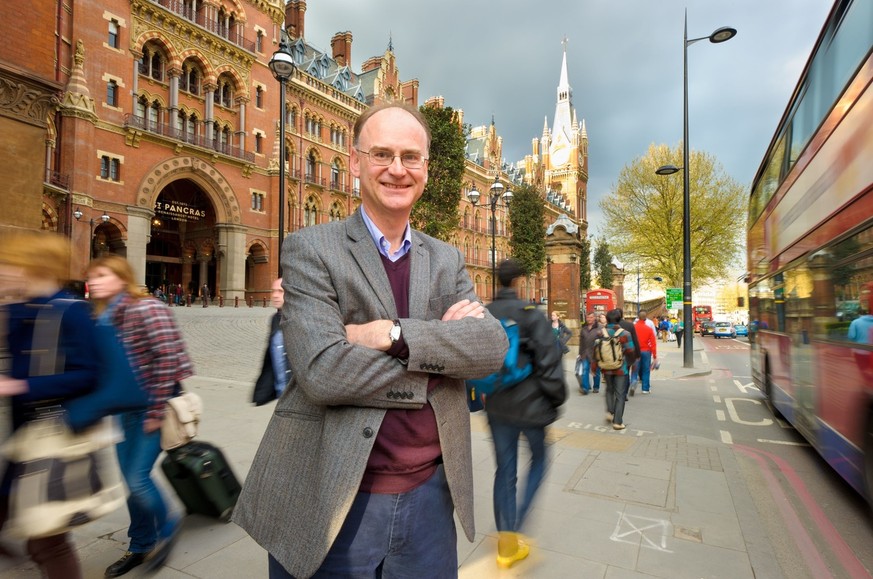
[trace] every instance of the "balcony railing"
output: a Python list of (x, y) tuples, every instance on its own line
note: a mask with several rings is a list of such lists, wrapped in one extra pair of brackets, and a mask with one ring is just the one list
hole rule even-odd
[(69, 190), (69, 181), (70, 179), (68, 174), (63, 174), (56, 171), (46, 170), (45, 182), (64, 190)]
[[(202, 12), (196, 12), (192, 11), (190, 3), (186, 6), (182, 0), (156, 0), (156, 3), (170, 11), (175, 13), (213, 33), (251, 52), (255, 52), (255, 42), (244, 38), (243, 34), (229, 30), (216, 21), (206, 21)], [(236, 26), (240, 26), (237, 22)]]
[(134, 128), (207, 149), (226, 155), (235, 157), (251, 163), (255, 161), (254, 153), (243, 150), (200, 135), (191, 135), (182, 130), (166, 124), (150, 122), (143, 117), (127, 114), (125, 118), (125, 128)]

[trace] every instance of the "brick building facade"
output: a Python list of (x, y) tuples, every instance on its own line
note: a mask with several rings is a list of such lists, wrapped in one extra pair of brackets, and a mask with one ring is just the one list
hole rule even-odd
[[(0, 25), (5, 41), (0, 47), (0, 127), (7, 136), (0, 148), (9, 163), (2, 196), (9, 210), (0, 217), (0, 227), (42, 228), (68, 235), (73, 243), (72, 279), (80, 279), (89, 260), (108, 251), (126, 256), (142, 283), (150, 288), (180, 285), (195, 297), (205, 283), (213, 295), (226, 299), (265, 298), (278, 268), (279, 85), (267, 66), (285, 27), (297, 71), (289, 82), (286, 103), (286, 230), (347, 217), (360, 204), (356, 184), (348, 171), (352, 126), (364, 108), (386, 99), (419, 105), (418, 80), (401, 81), (391, 43), (383, 54), (365, 60), (359, 72), (352, 71), (352, 32), (337, 32), (330, 41), (331, 53), (324, 53), (305, 41), (306, 0), (193, 0), (56, 0), (29, 4), (4, 3)], [(471, 207), (463, 196), (460, 202), (463, 219), (455, 244), (466, 254), (479, 294), (490, 297), (489, 221), (484, 207)], [(500, 142), (493, 126), (482, 134), (488, 156), (468, 159), (466, 180), (486, 191), (497, 174), (506, 185), (524, 178), (522, 171), (503, 161)], [(506, 217), (500, 214), (498, 260), (508, 254)], [(528, 293), (533, 297), (547, 291), (541, 275)], [(552, 207), (551, 217), (569, 209)]]

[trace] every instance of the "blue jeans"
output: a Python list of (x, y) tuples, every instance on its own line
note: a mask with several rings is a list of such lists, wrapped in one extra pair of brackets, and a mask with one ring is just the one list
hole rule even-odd
[[(591, 380), (590, 376), (591, 370), (591, 361), (588, 359), (584, 359), (580, 361), (581, 367), (581, 389), (585, 392), (589, 392), (591, 387)], [(594, 371), (593, 388), (595, 391), (599, 391), (601, 377), (599, 368)]]
[(148, 434), (142, 431), (146, 413), (142, 412), (132, 412), (121, 415), (121, 423), (125, 439), (116, 446), (120, 469), (129, 491), (127, 503), (131, 523), (128, 532), (130, 543), (128, 550), (135, 553), (147, 553), (154, 548), (159, 539), (170, 537), (179, 521), (168, 518), (168, 510), (163, 497), (151, 477), (151, 472), (157, 459), (161, 452), (159, 430)]
[(641, 388), (643, 392), (648, 392), (650, 389), (650, 378), (651, 372), (652, 352), (648, 351), (641, 351), (641, 356), (638, 362), (638, 376), (641, 382)]
[[(527, 428), (515, 426), (488, 415), (488, 419), (493, 439), (497, 466), (495, 476), (493, 494), (493, 502), (496, 526), (498, 531), (519, 531), (528, 513), (535, 495), (543, 480), (546, 464), (545, 427), (531, 427)], [(518, 441), (521, 434), (527, 439), (532, 455), (523, 496), (520, 505), (517, 498)]]
[[(406, 493), (384, 494), (358, 493), (337, 537), (313, 579), (342, 578), (353, 579), (429, 577), (442, 578), (457, 578), (457, 537), (453, 515), (454, 507), (448, 488), (444, 468), (441, 464), (434, 473), (424, 484)], [(273, 556), (268, 556), (269, 579), (294, 579)]]
[(604, 379), (606, 383), (606, 397), (607, 411), (613, 414), (613, 424), (623, 424), (623, 415), (628, 387), (628, 374), (617, 375), (604, 373)]

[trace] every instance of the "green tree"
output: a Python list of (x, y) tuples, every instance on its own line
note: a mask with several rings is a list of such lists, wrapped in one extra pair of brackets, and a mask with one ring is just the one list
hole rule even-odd
[(591, 271), (591, 245), (590, 240), (587, 235), (581, 237), (581, 242), (582, 246), (581, 250), (580, 269), (580, 289), (584, 291), (591, 289), (592, 282)]
[(612, 255), (609, 248), (609, 245), (605, 238), (598, 238), (594, 256), (594, 268), (600, 288), (608, 289), (612, 289), (613, 283), (612, 260)]
[[(654, 172), (662, 165), (682, 166), (682, 143), (673, 149), (665, 145), (651, 145), (647, 153), (623, 168), (613, 191), (600, 202), (613, 252), (625, 263), (639, 263), (644, 270), (661, 276), (668, 287), (681, 287), (683, 279), (683, 183), (681, 173), (670, 176), (659, 176)], [(695, 286), (704, 285), (721, 277), (724, 271), (738, 265), (745, 242), (746, 200), (747, 195), (743, 187), (728, 175), (714, 157), (703, 152), (691, 151), (689, 167), (692, 275)]]
[(428, 165), (428, 181), (421, 199), (414, 205), (410, 218), (412, 227), (443, 241), (449, 241), (452, 234), (457, 228), (460, 220), (458, 208), (462, 188), (464, 168), (464, 152), (469, 126), (458, 123), (455, 111), (449, 107), (442, 108), (423, 106), (419, 109), (428, 121), (432, 136)]
[(513, 196), (509, 208), (511, 227), (510, 247), (512, 256), (521, 262), (529, 275), (540, 271), (544, 268), (546, 259), (545, 236), (546, 231), (544, 201), (535, 188), (529, 185), (525, 184), (512, 189)]

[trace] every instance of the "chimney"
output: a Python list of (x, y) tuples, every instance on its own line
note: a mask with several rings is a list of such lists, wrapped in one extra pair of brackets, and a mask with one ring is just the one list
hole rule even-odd
[(285, 28), (290, 37), (295, 39), (304, 37), (304, 25), (306, 6), (306, 0), (290, 0), (285, 6)]
[(351, 66), (351, 58), (352, 34), (349, 30), (345, 32), (339, 32), (334, 35), (331, 40), (332, 56), (339, 66)]

